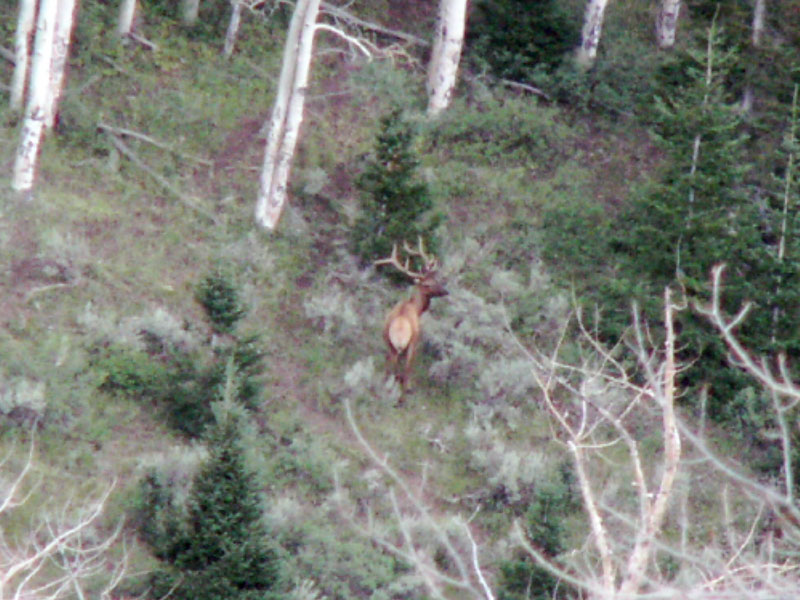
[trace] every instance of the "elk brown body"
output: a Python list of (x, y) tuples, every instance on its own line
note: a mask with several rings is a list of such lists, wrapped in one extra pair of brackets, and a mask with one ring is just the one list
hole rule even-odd
[(386, 375), (394, 375), (401, 386), (401, 394), (400, 403), (402, 403), (410, 383), (410, 373), (420, 338), (421, 328), (420, 320), (423, 313), (429, 309), (431, 298), (445, 296), (449, 293), (438, 279), (436, 271), (437, 261), (433, 258), (426, 256), (420, 239), (419, 250), (412, 250), (405, 244), (404, 249), (408, 254), (422, 257), (425, 265), (422, 272), (414, 272), (409, 269), (409, 258), (402, 266), (397, 256), (397, 247), (394, 246), (391, 258), (376, 261), (376, 264), (390, 264), (413, 279), (415, 284), (411, 297), (396, 304), (386, 317), (383, 330), (383, 337), (387, 346)]

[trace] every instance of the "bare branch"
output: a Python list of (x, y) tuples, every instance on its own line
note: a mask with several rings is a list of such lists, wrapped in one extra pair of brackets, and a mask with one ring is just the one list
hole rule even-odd
[(322, 2), (321, 6), (324, 12), (355, 27), (370, 30), (380, 34), (399, 39), (417, 45), (426, 46), (431, 44), (426, 40), (405, 32), (384, 27), (377, 24), (365, 21), (338, 7), (327, 2)]
[(374, 45), (370, 44), (373, 48), (372, 52), (366, 46), (368, 42), (359, 39), (349, 35), (340, 29), (323, 23), (318, 23), (314, 26), (316, 30), (322, 30), (330, 32), (340, 37), (363, 53), (369, 60), (373, 59)]
[(119, 136), (132, 137), (136, 139), (147, 143), (193, 162), (195, 162), (213, 168), (214, 165), (212, 161), (205, 158), (182, 152), (178, 150), (171, 144), (157, 140), (145, 134), (130, 129), (117, 127), (100, 122), (96, 126), (102, 131), (107, 131)]
[[(61, 506), (59, 515), (53, 518), (43, 518), (38, 526), (23, 537), (15, 547), (0, 536), (0, 598), (10, 597), (21, 600), (31, 598), (41, 599), (48, 598), (55, 599), (66, 595), (70, 589), (78, 598), (88, 597), (83, 587), (86, 580), (98, 575), (107, 576), (109, 567), (113, 567), (111, 577), (105, 591), (101, 597), (107, 597), (124, 575), (127, 562), (127, 550), (123, 550), (123, 562), (115, 564), (109, 560), (108, 551), (117, 540), (122, 530), (122, 523), (110, 534), (97, 541), (92, 526), (98, 519), (116, 485), (113, 481), (106, 490), (86, 509), (73, 516), (69, 502)], [(32, 464), (33, 441), (31, 443), (31, 452), (25, 465), (12, 486), (12, 492), (2, 505), (6, 511), (23, 503), (10, 501)]]
[(120, 136), (107, 129), (105, 131), (111, 142), (117, 150), (128, 158), (137, 166), (149, 175), (162, 186), (173, 194), (185, 205), (199, 214), (209, 219), (212, 223), (217, 224), (217, 217), (212, 213), (200, 205), (195, 198), (187, 196), (164, 177), (149, 166), (121, 140)]
[[(14, 499), (20, 486), (24, 480), (33, 463), (35, 445), (34, 436), (36, 431), (32, 429), (28, 457), (23, 467), (9, 488), (5, 492), (7, 496), (0, 501), (0, 516), (5, 511), (24, 504), (33, 492), (35, 488), (35, 485), (23, 499), (15, 501)], [(0, 468), (4, 467), (10, 458), (11, 452), (0, 462)]]
[(466, 530), (467, 538), (471, 546), (471, 558), (472, 568), (478, 581), (478, 586), (473, 582), (467, 563), (448, 532), (439, 524), (428, 507), (414, 492), (405, 480), (389, 463), (386, 457), (381, 457), (365, 438), (355, 422), (349, 400), (345, 398), (344, 403), (346, 416), (351, 429), (368, 456), (394, 483), (403, 493), (426, 528), (432, 535), (455, 567), (457, 577), (451, 576), (432, 564), (418, 549), (411, 531), (405, 524), (406, 520), (393, 489), (388, 492), (395, 518), (403, 538), (405, 550), (383, 539), (373, 537), (381, 546), (403, 558), (413, 565), (422, 577), (430, 593), (437, 598), (444, 598), (439, 583), (462, 590), (481, 600), (494, 600), (491, 591), (479, 562), (475, 542), (467, 523), (456, 517), (455, 524)]

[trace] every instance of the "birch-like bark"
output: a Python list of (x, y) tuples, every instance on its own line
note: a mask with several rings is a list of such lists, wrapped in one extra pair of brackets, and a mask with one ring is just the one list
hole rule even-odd
[(656, 23), (656, 38), (657, 44), (660, 49), (669, 49), (674, 47), (677, 27), (680, 10), (680, 0), (662, 0)]
[[(751, 44), (753, 52), (757, 52), (761, 46), (765, 23), (766, 0), (754, 0), (754, 8), (752, 24)], [(742, 100), (742, 111), (746, 114), (752, 112), (754, 101), (754, 90), (752, 84), (748, 83), (745, 88)]]
[(129, 35), (132, 30), (137, 4), (137, 0), (121, 0), (117, 29), (117, 33), (119, 37), (124, 37)]
[(578, 51), (577, 59), (579, 64), (586, 66), (592, 65), (596, 57), (602, 30), (604, 15), (608, 0), (589, 0), (586, 8), (582, 32), (581, 45)]
[(440, 9), (435, 37), (429, 66), (428, 81), (429, 102), (428, 107), (428, 114), (435, 117), (449, 106), (456, 84), (464, 37), (466, 17), (467, 0), (440, 0)]
[(643, 509), (634, 548), (628, 560), (620, 591), (621, 597), (635, 597), (639, 592), (643, 582), (646, 568), (652, 558), (656, 536), (660, 533), (679, 467), (681, 454), (681, 442), (674, 409), (676, 368), (675, 359), (675, 342), (673, 308), (670, 289), (666, 288), (664, 297), (666, 334), (663, 369), (660, 374), (660, 385), (651, 386), (662, 411), (662, 432), (664, 439), (664, 462), (659, 487), (653, 496), (644, 493), (645, 489), (642, 484), (640, 491)]
[(195, 24), (199, 15), (199, 10), (200, 0), (183, 0), (182, 15), (183, 23), (190, 26)]
[(224, 47), (224, 56), (229, 57), (232, 55), (237, 37), (241, 19), (242, 1), (240, 0), (231, 0), (232, 9), (231, 18), (227, 29)]
[(289, 173), (303, 116), (305, 93), (309, 76), (316, 22), (321, 0), (298, 0), (292, 17), (285, 47), (278, 90), (272, 113), (266, 145), (264, 165), (262, 170), (259, 193), (256, 204), (255, 216), (257, 224), (271, 230), (276, 227), (286, 202)]
[(75, 14), (76, 0), (59, 0), (54, 36), (51, 73), (50, 98), (44, 128), (49, 129), (53, 128), (64, 85), (65, 73)]
[(18, 112), (22, 110), (25, 93), (25, 86), (27, 79), (30, 54), (31, 40), (35, 22), (37, 0), (20, 0), (18, 21), (15, 37), (15, 46), (14, 50), (15, 66), (11, 81), (10, 108), (12, 112)]
[(37, 158), (51, 99), (51, 75), (56, 16), (58, 12), (59, 0), (41, 0), (37, 21), (31, 70), (28, 99), (12, 177), (12, 188), (18, 192), (27, 193), (33, 188)]

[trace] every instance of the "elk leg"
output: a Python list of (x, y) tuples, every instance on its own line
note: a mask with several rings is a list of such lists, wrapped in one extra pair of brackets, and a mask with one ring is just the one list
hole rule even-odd
[(385, 379), (389, 379), (391, 377), (397, 379), (398, 377), (397, 373), (397, 369), (399, 354), (393, 350), (389, 350), (386, 355), (385, 368)]
[(411, 371), (416, 350), (416, 344), (411, 343), (407, 349), (405, 364), (403, 371), (402, 382), (402, 388), (404, 393), (409, 390), (411, 378)]

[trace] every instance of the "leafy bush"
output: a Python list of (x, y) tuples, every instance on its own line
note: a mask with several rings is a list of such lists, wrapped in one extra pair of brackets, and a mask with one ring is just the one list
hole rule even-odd
[(488, 65), (495, 76), (522, 82), (530, 82), (534, 72), (543, 67), (548, 70), (555, 68), (580, 42), (579, 17), (571, 12), (562, 0), (478, 0), (474, 5), (470, 14), (465, 53), (467, 60)]
[[(548, 481), (543, 481), (536, 487), (533, 499), (526, 512), (527, 536), (537, 549), (546, 556), (554, 557), (566, 550), (566, 531), (563, 519), (577, 509), (579, 504), (572, 488), (572, 472), (564, 465), (558, 476)], [(498, 597), (502, 600), (518, 600), (563, 598), (572, 597), (573, 590), (566, 584), (560, 581), (551, 573), (534, 562), (528, 555), (518, 554), (517, 556), (500, 564), (500, 579)]]
[(557, 112), (552, 109), (532, 106), (527, 98), (503, 98), (490, 94), (479, 103), (467, 105), (461, 102), (454, 102), (450, 109), (437, 119), (427, 137), (432, 148), (442, 147), (448, 149), (448, 159), (464, 161), (472, 164), (498, 166), (522, 165), (538, 168), (550, 168), (563, 153), (565, 142), (573, 138), (573, 132), (556, 118)]
[(154, 360), (145, 352), (135, 349), (131, 349), (124, 346), (112, 345), (98, 352), (95, 358), (95, 364), (103, 374), (101, 380), (100, 388), (106, 390), (135, 397), (150, 394), (164, 386), (167, 378), (167, 373), (163, 366)]
[[(218, 397), (226, 381), (228, 364), (232, 363), (235, 375), (234, 386), (236, 400), (249, 409), (256, 409), (262, 385), (260, 379), (263, 368), (264, 353), (258, 335), (240, 337), (233, 335), (230, 341), (216, 346), (209, 352), (209, 343), (197, 350), (189, 350), (172, 339), (181, 337), (168, 330), (143, 329), (138, 332), (145, 349), (133, 348), (120, 344), (112, 344), (95, 353), (94, 362), (101, 374), (101, 389), (152, 400), (162, 407), (171, 426), (191, 437), (199, 437), (213, 420), (212, 404)], [(197, 299), (204, 307), (214, 330), (232, 334), (236, 323), (245, 312), (238, 301), (238, 292), (228, 278), (217, 272), (206, 277), (198, 288)]]

